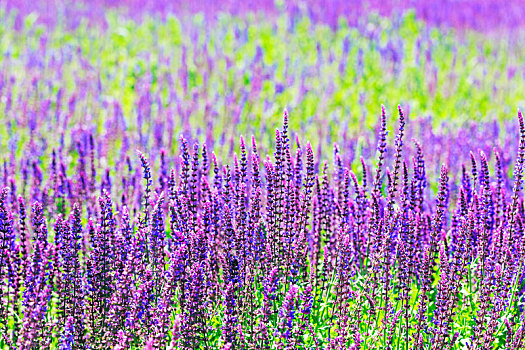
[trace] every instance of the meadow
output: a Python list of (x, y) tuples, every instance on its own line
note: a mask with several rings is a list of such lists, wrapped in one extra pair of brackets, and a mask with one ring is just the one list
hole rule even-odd
[(361, 7), (352, 2), (276, 2), (224, 1), (221, 9), (205, 1), (184, 7), (121, 0), (121, 7), (109, 7), (106, 2), (78, 3), (15, 0), (7, 5), (0, 3), (0, 349), (525, 349), (525, 208), (522, 194), (525, 158), (525, 126), (522, 113), (525, 72), (523, 31), (519, 27), (519, 13), (504, 15), (519, 3), (490, 0), (479, 6), (467, 1), (457, 5), (427, 1), (398, 8), (373, 1)]

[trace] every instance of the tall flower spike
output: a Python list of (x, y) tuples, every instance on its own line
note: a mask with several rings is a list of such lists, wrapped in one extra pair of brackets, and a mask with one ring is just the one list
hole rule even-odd
[(241, 135), (240, 140), (241, 157), (240, 168), (240, 180), (241, 182), (245, 182), (247, 178), (247, 172), (248, 164), (246, 148), (244, 140), (244, 139)]
[[(442, 164), (441, 168), (440, 181), (439, 186), (438, 195), (436, 200), (437, 208), (434, 221), (434, 233), (432, 242), (433, 248), (433, 253), (437, 252), (437, 244), (441, 239), (442, 229), (446, 219), (445, 212), (447, 207), (448, 189), (448, 169), (446, 165)], [(445, 248), (447, 248), (446, 243), (446, 237), (445, 240)]]
[(517, 155), (515, 167), (513, 175), (514, 177), (514, 186), (513, 190), (512, 207), (514, 211), (517, 204), (518, 194), (522, 190), (523, 174), (523, 168), (525, 161), (525, 125), (522, 113), (518, 109), (518, 113), (519, 127), (520, 137)]
[(18, 196), (19, 210), (19, 224), (20, 242), (22, 254), (22, 259), (25, 260), (29, 252), (27, 231), (26, 222), (26, 212), (24, 200), (22, 196)]
[(90, 155), (90, 166), (91, 170), (90, 185), (90, 192), (94, 192), (96, 188), (96, 175), (95, 154), (95, 146), (94, 141), (93, 134), (89, 134)]
[(45, 223), (45, 219), (42, 205), (38, 202), (34, 202), (32, 209), (32, 224), (34, 235), (34, 240), (47, 244), (47, 229)]
[(401, 159), (402, 157), (403, 141), (405, 122), (404, 114), (402, 109), (400, 105), (398, 105), (399, 121), (399, 130), (397, 135), (395, 139), (395, 145), (394, 168), (393, 176), (392, 181), (392, 186), (389, 187), (389, 191), (390, 201), (389, 199), (390, 206), (393, 205), (397, 191), (398, 181), (400, 177)]
[(298, 191), (301, 187), (302, 185), (303, 171), (303, 150), (298, 136), (296, 136), (296, 143), (297, 147), (296, 151), (295, 164), (294, 174), (295, 184)]
[(366, 190), (368, 183), (367, 184), (368, 174), (368, 167), (367, 167), (365, 159), (361, 155), (360, 160), (362, 168), (362, 188)]
[(183, 135), (180, 136), (181, 148), (181, 154), (180, 158), (181, 166), (181, 172), (180, 176), (181, 186), (181, 190), (183, 194), (187, 195), (189, 191), (190, 166), (190, 156), (187, 142)]
[(463, 190), (465, 191), (467, 204), (468, 202), (469, 204), (472, 198), (471, 179), (470, 175), (467, 172), (465, 165), (463, 163), (462, 168), (462, 175), (461, 182)]
[(518, 112), (519, 130), (520, 136), (518, 150), (513, 174), (514, 182), (512, 200), (509, 210), (510, 210), (510, 217), (509, 240), (512, 241), (514, 237), (516, 221), (520, 223), (521, 220), (516, 220), (516, 211), (518, 210), (519, 202), (519, 194), (522, 188), (523, 176), (523, 168), (525, 161), (525, 123), (521, 112), (518, 108)]
[(473, 189), (475, 190), (477, 186), (478, 176), (477, 167), (477, 163), (473, 152), (471, 150), (470, 155), (470, 156), (472, 168), (471, 173), (472, 171), (473, 183)]
[(377, 149), (378, 155), (378, 160), (376, 169), (376, 173), (373, 186), (375, 187), (373, 189), (377, 196), (381, 192), (382, 182), (382, 170), (384, 162), (387, 144), (386, 143), (387, 134), (388, 134), (386, 127), (386, 114), (384, 105), (381, 105), (381, 116), (379, 129)]
[(205, 142), (202, 146), (202, 154), (201, 152), (202, 158), (202, 176), (205, 178), (207, 178), (209, 173), (209, 165), (210, 167), (209, 161), (209, 157), (207, 147)]
[(176, 178), (175, 171), (172, 167), (170, 170), (170, 174), (168, 182), (168, 189), (169, 197), (170, 201), (175, 199), (176, 195)]
[(290, 145), (289, 144), (288, 125), (288, 112), (286, 108), (285, 108), (283, 112), (283, 123), (282, 140), (283, 150), (283, 154), (286, 155), (289, 150)]
[(143, 177), (145, 181), (144, 202), (144, 217), (141, 223), (145, 228), (149, 223), (149, 208), (150, 204), (149, 202), (151, 190), (151, 185), (152, 185), (150, 165), (148, 160), (143, 153), (137, 150), (137, 153), (140, 159), (143, 170)]

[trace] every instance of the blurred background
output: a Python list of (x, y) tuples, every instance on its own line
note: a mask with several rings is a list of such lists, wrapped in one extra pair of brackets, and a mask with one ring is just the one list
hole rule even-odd
[(15, 9), (22, 15), (37, 12), (42, 23), (52, 23), (61, 22), (71, 27), (77, 26), (82, 19), (94, 22), (104, 22), (106, 8), (117, 8), (124, 14), (133, 18), (140, 18), (146, 14), (151, 15), (165, 16), (169, 13), (186, 14), (202, 13), (211, 18), (216, 17), (219, 12), (226, 12), (236, 16), (252, 12), (262, 12), (266, 15), (275, 15), (284, 12), (294, 15), (298, 13), (307, 14), (313, 21), (326, 23), (336, 28), (341, 17), (354, 24), (369, 12), (374, 11), (384, 16), (389, 16), (410, 9), (414, 9), (418, 18), (432, 25), (474, 29), (484, 31), (515, 30), (523, 26), (525, 9), (521, 0), (428, 0), (424, 1), (378, 0), (366, 1), (344, 0), (247, 0), (243, 1), (235, 0), (160, 1), (150, 0), (101, 0), (79, 1), (41, 0), (36, 1), (24, 0), (1, 0), (8, 9)]
[[(0, 118), (8, 122), (0, 124), (0, 144), (5, 162), (23, 155), (27, 162), (46, 163), (52, 148), (64, 150), (64, 157), (74, 159), (87, 149), (90, 137), (94, 137), (96, 152), (101, 167), (112, 167), (138, 149), (148, 152), (153, 164), (158, 164), (160, 151), (165, 149), (171, 161), (177, 159), (180, 133), (191, 142), (204, 143), (223, 158), (238, 152), (239, 136), (255, 136), (264, 152), (272, 148), (276, 128), (281, 128), (283, 109), (289, 109), (292, 136), (312, 143), (317, 154), (332, 160), (334, 141), (341, 147), (346, 165), (355, 168), (360, 158), (373, 159), (376, 151), (378, 122), (382, 103), (386, 107), (390, 141), (397, 126), (397, 104), (401, 105), (408, 119), (406, 140), (421, 139), (429, 168), (438, 171), (440, 162), (451, 164), (451, 174), (469, 160), (468, 151), (502, 149), (504, 165), (509, 165), (517, 143), (516, 110), (524, 105), (525, 73), (523, 22), (525, 6), (518, 0), (456, 1), (325, 1), (321, 0), (167, 1), (86, 1), (0, 0)], [(412, 152), (412, 143), (407, 141), (408, 152)]]

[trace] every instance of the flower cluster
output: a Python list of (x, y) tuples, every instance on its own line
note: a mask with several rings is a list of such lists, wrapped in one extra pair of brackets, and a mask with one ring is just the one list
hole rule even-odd
[[(160, 162), (158, 177), (144, 153), (139, 153), (135, 163), (126, 159), (120, 172), (93, 178), (94, 186), (87, 186), (80, 176), (60, 170), (60, 179), (71, 189), (56, 195), (55, 156), (46, 177), (39, 171), (27, 176), (28, 190), (6, 187), (0, 192), (1, 296), (0, 310), (1, 344), (13, 349), (44, 348), (83, 349), (127, 348), (212, 349), (307, 349), (452, 348), (500, 347), (502, 340), (515, 350), (524, 347), (525, 235), (523, 228), (522, 169), (525, 158), (525, 128), (519, 112), (519, 142), (512, 187), (500, 152), (496, 152), (493, 173), (486, 153), (472, 154), (471, 165), (462, 166), (461, 183), (452, 188), (449, 169), (442, 165), (435, 201), (427, 188), (436, 182), (426, 176), (423, 146), (416, 142), (416, 151), (411, 157), (404, 149), (405, 116), (399, 106), (399, 125), (392, 156), (385, 152), (387, 126), (384, 108), (380, 120), (377, 168), (370, 170), (364, 158), (359, 175), (343, 165), (344, 154), (336, 144), (333, 171), (325, 161), (320, 168), (310, 144), (290, 143), (289, 115), (285, 111), (283, 129), (275, 131), (275, 151), (262, 160), (254, 138), (250, 150), (240, 138), (240, 158), (234, 157), (232, 164), (221, 164), (215, 155), (182, 137), (180, 164), (168, 172), (168, 161)], [(32, 207), (28, 223), (25, 207)], [(62, 150), (57, 150), (56, 159), (63, 158)]]

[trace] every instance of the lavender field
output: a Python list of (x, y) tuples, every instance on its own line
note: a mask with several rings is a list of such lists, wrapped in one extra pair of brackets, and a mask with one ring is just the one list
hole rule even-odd
[(358, 350), (525, 349), (525, 209), (523, 189), (525, 160), (525, 121), (519, 107), (525, 107), (525, 8), (519, 0), (408, 1), (268, 0), (135, 1), (0, 0), (0, 349), (273, 349)]

